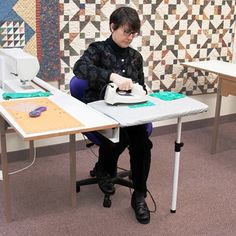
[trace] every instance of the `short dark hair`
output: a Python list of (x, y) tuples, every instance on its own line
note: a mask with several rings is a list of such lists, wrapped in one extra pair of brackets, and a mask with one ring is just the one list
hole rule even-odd
[(136, 10), (130, 7), (121, 7), (119, 8), (118, 8), (111, 14), (109, 23), (110, 25), (113, 24), (113, 29), (115, 30), (122, 26), (127, 24), (129, 28), (130, 31), (137, 32), (139, 33), (140, 31), (141, 23), (138, 14)]

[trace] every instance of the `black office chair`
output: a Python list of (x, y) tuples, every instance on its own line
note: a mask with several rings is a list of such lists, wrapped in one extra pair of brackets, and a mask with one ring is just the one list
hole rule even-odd
[[(70, 81), (70, 91), (71, 95), (79, 100), (81, 100), (86, 89), (88, 85), (88, 81), (86, 80), (81, 79), (74, 76)], [(130, 170), (123, 170), (125, 171), (118, 172), (116, 176), (111, 181), (115, 184), (117, 184), (131, 188), (133, 188), (131, 172)], [(76, 191), (80, 193), (80, 186), (87, 185), (96, 184), (99, 182), (98, 181), (96, 177), (95, 167), (94, 169), (90, 171), (90, 174), (91, 178), (84, 179), (76, 182)], [(82, 134), (84, 135), (93, 143), (91, 144), (87, 144), (88, 147), (94, 144), (98, 145), (98, 146), (102, 143), (100, 142), (99, 137), (96, 132), (86, 132)], [(103, 206), (106, 207), (110, 207), (111, 205), (110, 194), (105, 193), (104, 197)], [(153, 127), (152, 128), (152, 123), (148, 123), (147, 125), (147, 129), (148, 135), (150, 135), (152, 131)]]

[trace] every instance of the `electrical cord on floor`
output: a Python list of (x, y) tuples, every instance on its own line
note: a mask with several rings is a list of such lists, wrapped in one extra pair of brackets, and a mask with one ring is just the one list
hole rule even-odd
[(154, 198), (149, 190), (147, 190), (148, 193), (151, 198), (152, 201), (154, 206), (154, 210), (148, 210), (152, 213), (155, 213), (157, 208), (156, 204), (156, 200), (155, 202)]
[[(150, 213), (155, 213), (157, 209), (156, 202), (154, 198), (149, 190), (147, 190), (147, 192), (149, 195), (152, 201), (154, 206), (154, 210), (149, 210)], [(132, 190), (133, 189), (129, 188), (130, 192), (130, 195), (132, 195)]]
[(9, 171), (9, 175), (15, 174), (25, 170), (32, 166), (35, 162), (36, 158), (36, 148), (34, 148), (34, 157), (31, 163), (25, 167), (18, 170), (17, 170), (10, 172)]
[(94, 156), (98, 158), (98, 156), (94, 151), (92, 147), (92, 146), (96, 145), (94, 143), (88, 142), (88, 139), (84, 136), (86, 135), (82, 134), (83, 137), (86, 145), (86, 147), (88, 147), (90, 151), (91, 151)]
[[(156, 202), (150, 191), (147, 189), (147, 193), (148, 193), (152, 201), (154, 206), (154, 210), (149, 210), (150, 213), (155, 213), (157, 209)], [(116, 167), (119, 169), (123, 171), (129, 171), (127, 169), (119, 167)], [(132, 195), (132, 189), (130, 188), (129, 187), (130, 195)]]

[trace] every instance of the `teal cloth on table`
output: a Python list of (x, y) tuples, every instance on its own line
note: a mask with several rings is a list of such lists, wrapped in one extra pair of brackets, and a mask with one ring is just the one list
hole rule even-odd
[(49, 92), (45, 92), (39, 91), (37, 92), (24, 93), (12, 92), (6, 92), (2, 94), (3, 99), (7, 100), (12, 99), (25, 98), (42, 97), (47, 97), (51, 95), (53, 95)]
[(155, 104), (154, 103), (150, 101), (147, 101), (143, 103), (134, 104), (127, 106), (130, 108), (136, 108), (145, 107), (154, 106)]
[(185, 97), (185, 96), (186, 95), (175, 92), (171, 92), (168, 91), (164, 92), (156, 92), (148, 95), (150, 96), (158, 98), (165, 101), (171, 101), (177, 99), (179, 99)]

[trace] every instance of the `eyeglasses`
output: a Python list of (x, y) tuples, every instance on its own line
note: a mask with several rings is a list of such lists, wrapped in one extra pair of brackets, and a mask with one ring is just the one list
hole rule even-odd
[(123, 35), (127, 37), (132, 36), (133, 38), (138, 36), (140, 34), (137, 32), (131, 31), (127, 29), (123, 29)]

